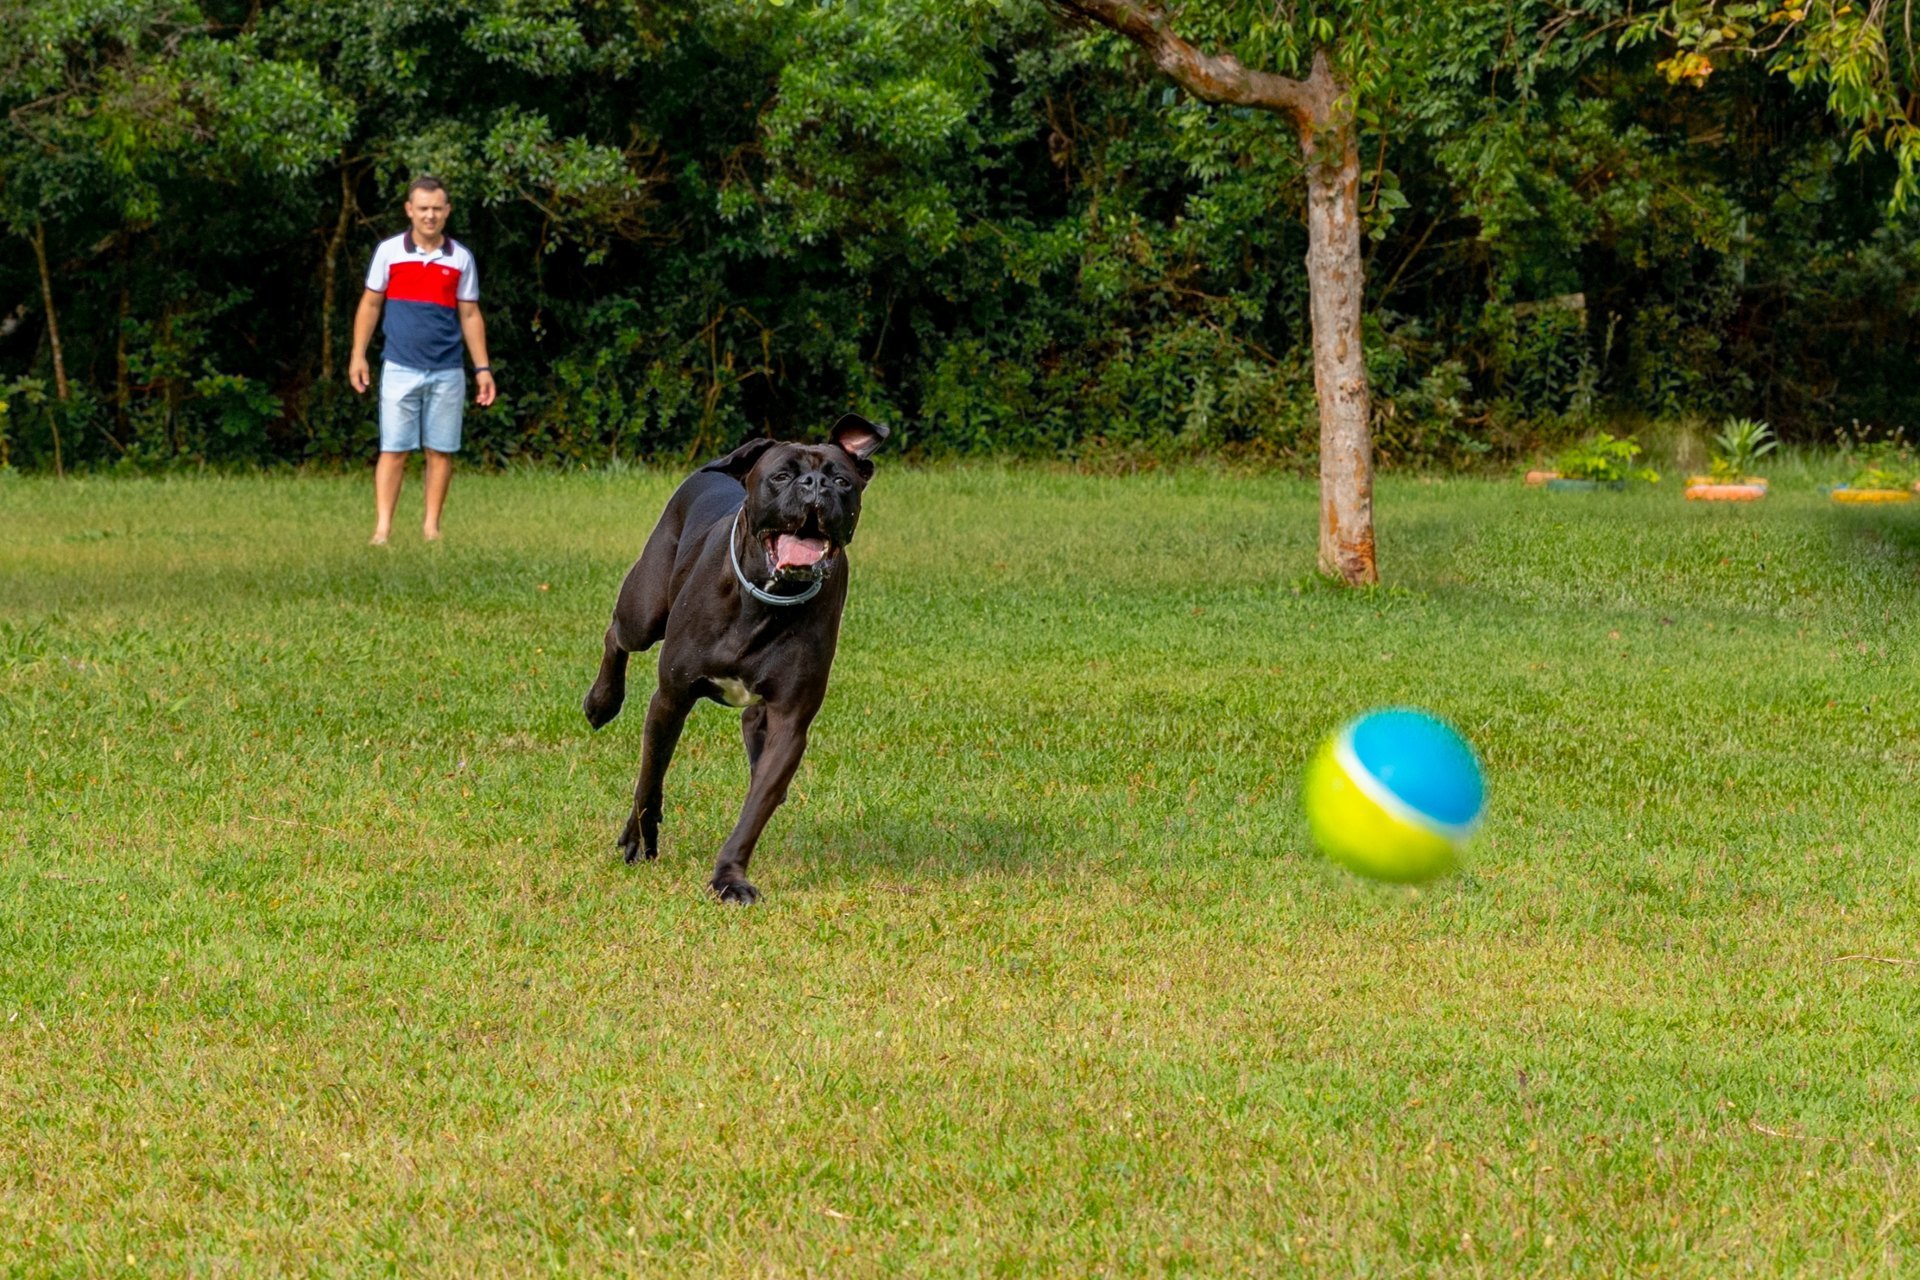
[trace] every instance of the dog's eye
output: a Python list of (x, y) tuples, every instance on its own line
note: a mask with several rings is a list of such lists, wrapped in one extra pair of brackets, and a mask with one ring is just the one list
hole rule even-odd
[(776, 473), (771, 477), (770, 482), (774, 484), (785, 484), (792, 478), (789, 472), (782, 471)]
[(842, 489), (846, 489), (851, 487), (851, 482), (846, 476), (835, 476), (835, 484)]

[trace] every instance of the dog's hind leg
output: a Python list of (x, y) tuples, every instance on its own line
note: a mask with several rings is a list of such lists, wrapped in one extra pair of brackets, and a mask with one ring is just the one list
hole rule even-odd
[(616, 845), (630, 864), (644, 857), (651, 861), (657, 857), (659, 824), (662, 815), (664, 778), (693, 700), (677, 700), (668, 696), (665, 690), (656, 689), (649, 704), (645, 723), (641, 764), (636, 787), (633, 809)]
[(591, 727), (597, 730), (616, 717), (624, 704), (626, 673), (630, 653), (617, 642), (617, 625), (610, 625), (605, 635), (603, 655), (597, 676), (583, 700), (583, 712)]

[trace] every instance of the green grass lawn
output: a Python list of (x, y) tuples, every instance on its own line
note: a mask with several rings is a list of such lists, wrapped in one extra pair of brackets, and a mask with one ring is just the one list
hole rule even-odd
[[(1733, 510), (1682, 503), (1676, 491), (1557, 496), (1504, 483), (1387, 478), (1377, 501), (1385, 590), (1348, 594), (1312, 579), (1314, 492), (1301, 481), (1188, 473), (1111, 480), (992, 468), (915, 472), (882, 464), (853, 555), (856, 578), (832, 689), (794, 788), (754, 860), (760, 907), (722, 909), (702, 889), (746, 782), (735, 713), (702, 707), (673, 766), (660, 862), (626, 868), (611, 849), (631, 795), (651, 662), (637, 661), (627, 714), (595, 736), (578, 713), (616, 588), (674, 480), (657, 474), (461, 476), (440, 547), (419, 543), (416, 476), (392, 548), (370, 550), (367, 480), (0, 481), (0, 1273), (825, 1275), (1915, 1275), (1920, 1244), (1920, 511), (1837, 509), (1806, 489)], [(1346, 715), (1390, 701), (1426, 704), (1463, 728), (1488, 763), (1492, 809), (1466, 875), (1422, 892), (1361, 884), (1311, 852), (1296, 793), (1306, 755)]]

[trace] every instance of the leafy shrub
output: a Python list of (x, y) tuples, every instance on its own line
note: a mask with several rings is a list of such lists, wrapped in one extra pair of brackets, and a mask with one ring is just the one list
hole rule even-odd
[(1717, 482), (1735, 482), (1751, 474), (1757, 460), (1777, 447), (1778, 441), (1768, 423), (1748, 418), (1728, 419), (1721, 431), (1712, 438), (1714, 450), (1710, 466), (1710, 476)]
[(1422, 320), (1389, 312), (1366, 318), (1367, 362), (1374, 412), (1374, 441), (1377, 460), (1383, 467), (1457, 465), (1485, 454), (1492, 447), (1478, 428), (1484, 414), (1463, 360), (1449, 357)]
[(1897, 490), (1909, 488), (1920, 476), (1920, 463), (1912, 446), (1897, 435), (1860, 446), (1852, 456), (1855, 468), (1847, 483), (1847, 488), (1873, 490)]
[(1659, 480), (1659, 473), (1649, 468), (1634, 468), (1632, 464), (1642, 451), (1640, 446), (1630, 438), (1617, 438), (1607, 432), (1600, 432), (1562, 451), (1554, 467), (1564, 479), (1593, 480), (1605, 484), (1620, 484), (1631, 478), (1653, 483)]
[(1488, 304), (1480, 325), (1489, 342), (1488, 372), (1499, 395), (1527, 408), (1530, 417), (1587, 419), (1595, 405), (1599, 373), (1587, 340), (1585, 304), (1576, 299), (1526, 308), (1500, 303)]

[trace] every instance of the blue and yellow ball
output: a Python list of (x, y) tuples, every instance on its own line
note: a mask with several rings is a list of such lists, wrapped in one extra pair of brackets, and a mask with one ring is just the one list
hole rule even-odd
[(1482, 769), (1470, 745), (1449, 724), (1426, 712), (1407, 707), (1373, 710), (1350, 721), (1320, 747), (1308, 766), (1303, 798), (1313, 838), (1330, 858), (1362, 876), (1391, 882), (1420, 883), (1453, 872), (1483, 817), (1486, 791)]

